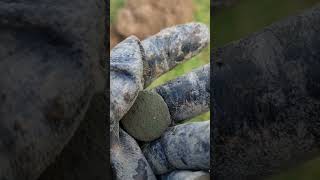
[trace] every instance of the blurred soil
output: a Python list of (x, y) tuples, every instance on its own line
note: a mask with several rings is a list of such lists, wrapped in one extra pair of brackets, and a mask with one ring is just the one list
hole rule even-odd
[(160, 0), (162, 1), (154, 0), (127, 0), (123, 8), (118, 11), (116, 19), (113, 25), (111, 25), (110, 32), (110, 38), (111, 42), (110, 47), (114, 47), (118, 42), (131, 35), (136, 35), (140, 40), (144, 39), (149, 36), (158, 32), (163, 28), (179, 24), (190, 22), (193, 20), (194, 6), (192, 0)]

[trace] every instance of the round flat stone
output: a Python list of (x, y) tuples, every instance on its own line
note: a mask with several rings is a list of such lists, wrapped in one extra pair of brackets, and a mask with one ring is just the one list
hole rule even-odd
[(145, 90), (140, 92), (135, 102), (135, 103), (121, 121), (124, 128), (128, 133), (136, 139), (142, 141), (151, 141), (160, 137), (163, 132), (167, 129), (171, 122), (170, 114), (167, 106), (162, 97), (158, 94), (150, 91)]

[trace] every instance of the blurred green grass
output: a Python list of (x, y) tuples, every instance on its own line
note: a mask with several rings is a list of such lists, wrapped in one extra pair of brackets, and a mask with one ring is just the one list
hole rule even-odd
[(268, 180), (319, 180), (320, 178), (320, 158), (315, 158), (317, 159), (311, 160), (299, 166), (282, 173), (283, 174), (278, 175), (274, 177), (269, 178)]
[(221, 9), (214, 12), (213, 22), (214, 22), (211, 36), (215, 46), (222, 46), (231, 41), (237, 40), (246, 36), (253, 32), (258, 31), (264, 27), (273, 23), (290, 15), (296, 14), (313, 5), (317, 2), (320, 2), (319, 0), (255, 0), (238, 0), (239, 2), (235, 3), (233, 6)]
[(114, 22), (116, 18), (117, 12), (122, 6), (123, 8), (124, 2), (124, 0), (110, 0), (110, 24), (114, 23)]
[[(314, 5), (315, 3), (320, 2), (319, 0), (245, 0), (238, 0), (240, 1), (231, 7), (223, 8), (214, 12), (215, 16), (213, 18), (213, 26), (211, 35), (213, 43), (215, 47), (220, 47), (230, 42), (244, 37), (252, 33), (260, 30), (266, 26), (271, 24), (288, 16), (296, 14)], [(297, 167), (288, 170), (279, 175), (272, 177), (266, 179), (270, 180), (320, 180), (320, 157), (309, 161)]]
[[(210, 47), (206, 47), (201, 53), (189, 60), (179, 65), (170, 71), (166, 73), (153, 82), (147, 89), (150, 89), (160, 85), (170, 80), (172, 80), (187, 73), (194, 69), (206, 64), (209, 63), (210, 59), (210, 50), (209, 52)], [(193, 0), (195, 8), (195, 12), (193, 16), (194, 17), (194, 21), (198, 22), (202, 22), (210, 27), (210, 0)], [(121, 8), (124, 4), (124, 0), (111, 0), (110, 3), (110, 7), (111, 11), (110, 18), (111, 23), (114, 23), (116, 20), (116, 14), (119, 8)], [(208, 112), (189, 120), (193, 122), (196, 121), (201, 121), (210, 119), (210, 113)], [(185, 121), (188, 122), (190, 121)]]

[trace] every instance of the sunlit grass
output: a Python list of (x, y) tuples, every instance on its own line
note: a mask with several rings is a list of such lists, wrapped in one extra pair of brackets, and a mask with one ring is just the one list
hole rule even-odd
[(298, 167), (296, 167), (287, 171), (288, 172), (283, 172), (283, 173), (274, 177), (272, 177), (266, 180), (319, 180), (320, 178), (320, 158), (316, 158), (318, 159), (311, 160), (305, 163)]
[(119, 8), (123, 7), (124, 3), (124, 0), (110, 0), (110, 22), (111, 24), (115, 21), (117, 12)]

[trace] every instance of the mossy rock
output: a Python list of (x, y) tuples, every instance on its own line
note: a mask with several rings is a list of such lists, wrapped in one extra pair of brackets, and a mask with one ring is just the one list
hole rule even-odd
[(154, 92), (144, 90), (140, 92), (135, 102), (135, 103), (121, 121), (124, 128), (128, 133), (136, 139), (142, 141), (151, 141), (160, 137), (163, 132), (167, 129), (171, 122), (169, 110), (167, 106), (162, 97), (158, 94)]

